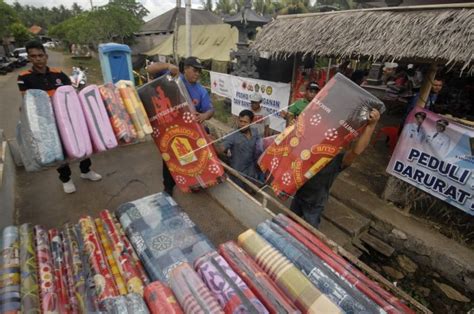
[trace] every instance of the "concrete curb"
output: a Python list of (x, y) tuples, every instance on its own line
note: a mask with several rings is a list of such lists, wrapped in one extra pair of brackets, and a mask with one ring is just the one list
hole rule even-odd
[(16, 174), (16, 167), (12, 157), (10, 147), (3, 138), (3, 137), (0, 133), (0, 139), (3, 147), (5, 150), (4, 152), (2, 148), (2, 155), (0, 165), (3, 168), (1, 172), (0, 179), (2, 180), (0, 186), (0, 230), (7, 226), (15, 223), (15, 196)]
[(334, 184), (331, 193), (334, 197), (346, 205), (372, 220), (371, 226), (375, 231), (377, 236), (398, 250), (404, 250), (404, 254), (421, 264), (432, 268), (454, 283), (474, 292), (474, 251), (428, 227), (412, 217), (404, 215), (393, 205), (387, 203), (371, 192), (357, 186), (341, 175)]

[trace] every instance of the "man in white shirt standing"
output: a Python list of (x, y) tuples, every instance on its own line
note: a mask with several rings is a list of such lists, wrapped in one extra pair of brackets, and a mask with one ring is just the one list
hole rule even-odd
[(256, 92), (251, 95), (249, 99), (251, 103), (251, 110), (254, 115), (252, 128), (256, 130), (259, 136), (262, 138), (270, 136), (270, 122), (269, 117), (271, 114), (270, 112), (261, 106), (262, 98), (261, 93)]

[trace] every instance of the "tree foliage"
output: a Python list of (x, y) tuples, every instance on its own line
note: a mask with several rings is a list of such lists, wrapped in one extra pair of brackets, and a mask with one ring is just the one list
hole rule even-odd
[(140, 14), (132, 12), (121, 6), (116, 3), (110, 3), (110, 4), (97, 8), (91, 11), (86, 11), (51, 28), (49, 34), (68, 43), (85, 44), (91, 44), (96, 46), (100, 43), (114, 41), (126, 42), (134, 32), (138, 31), (142, 22), (139, 18)]
[(0, 40), (6, 36), (9, 35), (10, 27), (12, 24), (18, 22), (18, 17), (15, 11), (11, 6), (7, 4), (2, 0), (0, 0)]
[(15, 39), (17, 46), (23, 46), (26, 42), (32, 38), (32, 34), (29, 32), (28, 28), (23, 25), (22, 23), (18, 22), (11, 24), (9, 28), (10, 32), (10, 33)]
[(204, 10), (206, 10), (212, 12), (213, 10), (213, 5), (212, 0), (201, 0), (201, 4)]
[(116, 6), (123, 9), (127, 11), (131, 14), (137, 19), (143, 22), (143, 18), (150, 13), (139, 1), (133, 0), (110, 0), (108, 6)]

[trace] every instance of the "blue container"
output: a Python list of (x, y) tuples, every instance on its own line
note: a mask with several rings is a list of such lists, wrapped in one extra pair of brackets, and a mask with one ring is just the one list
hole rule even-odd
[(134, 82), (132, 69), (131, 54), (131, 49), (127, 45), (112, 43), (105, 44), (99, 44), (99, 55), (104, 83), (115, 83), (121, 80), (128, 80)]

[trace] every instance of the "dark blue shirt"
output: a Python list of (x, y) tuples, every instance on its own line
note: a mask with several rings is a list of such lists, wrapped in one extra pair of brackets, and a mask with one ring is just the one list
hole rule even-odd
[(247, 176), (258, 179), (257, 161), (258, 157), (258, 144), (260, 138), (257, 131), (250, 128), (251, 136), (249, 139), (241, 132), (236, 132), (225, 138), (222, 143), (224, 150), (231, 150), (231, 159), (230, 163), (231, 167)]

